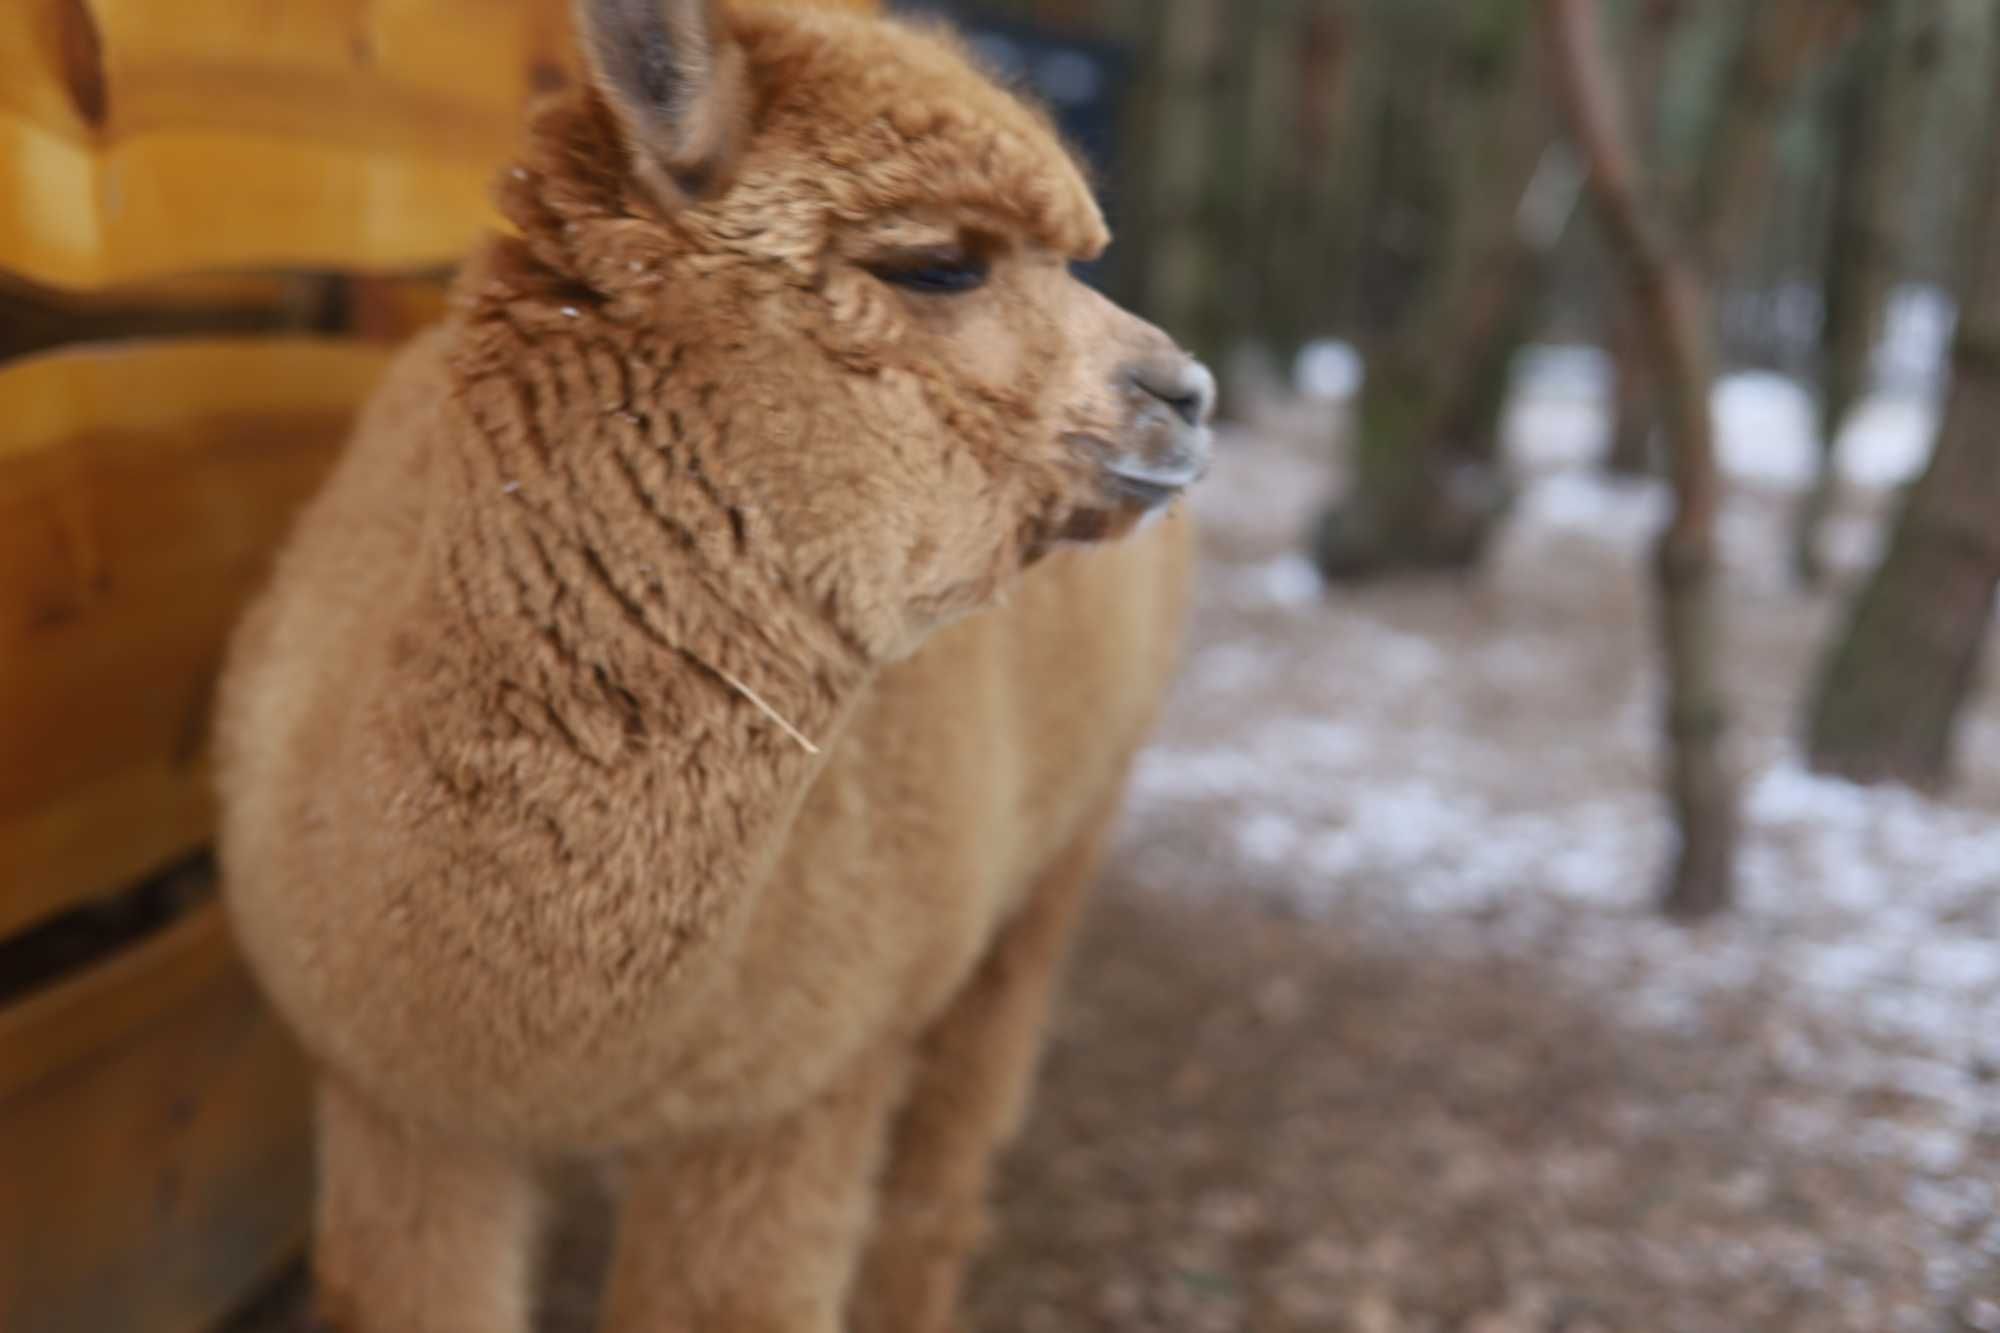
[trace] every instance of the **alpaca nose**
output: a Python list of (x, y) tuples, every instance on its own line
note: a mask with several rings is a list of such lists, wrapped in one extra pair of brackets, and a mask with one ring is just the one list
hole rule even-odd
[(1129, 384), (1142, 393), (1161, 402), (1188, 428), (1198, 428), (1207, 423), (1214, 411), (1217, 391), (1214, 376), (1203, 363), (1190, 357), (1178, 357), (1170, 361), (1147, 361), (1128, 367), (1125, 373)]
[(1207, 425), (1215, 407), (1216, 383), (1208, 369), (1195, 359), (1176, 353), (1127, 364), (1119, 374), (1134, 409), (1123, 451), (1103, 460), (1108, 485), (1123, 501), (1149, 508), (1162, 505), (1206, 475), (1211, 460), (1212, 434)]

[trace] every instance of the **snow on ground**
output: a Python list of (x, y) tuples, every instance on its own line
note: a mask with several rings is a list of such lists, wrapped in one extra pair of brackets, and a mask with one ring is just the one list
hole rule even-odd
[[(1522, 391), (1511, 407), (1506, 430), (1510, 451), (1517, 463), (1534, 471), (1576, 468), (1600, 458), (1608, 440), (1609, 365), (1602, 353), (1586, 347), (1532, 348), (1523, 359), (1519, 380)], [(1719, 455), (1725, 472), (1740, 481), (1782, 488), (1801, 488), (1814, 475), (1819, 448), (1813, 398), (1807, 387), (1788, 377), (1764, 371), (1744, 371), (1722, 376), (1713, 393)], [(1873, 490), (1912, 481), (1925, 464), (1939, 419), (1935, 385), (1905, 375), (1865, 399), (1843, 431), (1835, 453), (1842, 482)]]
[[(1876, 388), (1855, 410), (1837, 442), (1836, 461), (1841, 483), (1874, 491), (1913, 481), (1926, 462), (1939, 420), (1942, 351), (1951, 327), (1949, 311), (1915, 291), (1900, 298), (1890, 337), (1878, 354)], [(1551, 345), (1527, 348), (1516, 373), (1518, 392), (1504, 428), (1509, 452), (1517, 466), (1536, 473), (1579, 469), (1601, 457), (1608, 444), (1610, 365), (1603, 352), (1591, 347)], [(1810, 390), (1795, 379), (1768, 371), (1742, 371), (1720, 377), (1712, 395), (1721, 461), (1727, 475), (1747, 483), (1789, 489), (1805, 486), (1816, 470), (1819, 447), (1814, 403)], [(1265, 422), (1295, 429), (1301, 420), (1323, 420), (1325, 406), (1350, 403), (1365, 377), (1364, 363), (1350, 344), (1322, 339), (1303, 348), (1292, 375), (1302, 402), (1266, 412)]]
[[(1789, 745), (1803, 682), (1836, 610), (1833, 598), (1797, 595), (1784, 576), (1785, 515), (1810, 458), (1811, 414), (1802, 393), (1772, 376), (1732, 376), (1716, 393), (1722, 453), (1736, 487), (1722, 526), (1746, 783), (1741, 909), (1725, 920), (1690, 931), (1656, 919), (1651, 906), (1673, 837), (1660, 803), (1643, 554), (1667, 504), (1658, 485), (1606, 482), (1585, 469), (1603, 434), (1602, 375), (1588, 355), (1556, 348), (1533, 359), (1508, 434), (1525, 493), (1491, 570), (1474, 580), (1326, 590), (1293, 547), (1327, 480), (1319, 440), (1235, 435), (1199, 504), (1209, 552), (1192, 656), (1160, 741), (1140, 762), (1123, 847), (1132, 882), (1193, 897), (1246, 895), (1413, 958), (1529, 961), (1573, 999), (1632, 1032), (1700, 1035), (1717, 1006), (1755, 998), (1761, 1068), (1792, 1090), (1739, 1126), (1771, 1149), (1887, 1163), (1906, 1183), (1897, 1223), (1926, 1266), (1934, 1306), (1899, 1306), (1896, 1328), (2000, 1327), (1992, 1279), (2000, 1270), (2000, 699), (1986, 698), (1969, 724), (1966, 779), (1953, 801), (1854, 787), (1805, 773)], [(1843, 471), (1855, 494), (1840, 519), (1849, 562), (1866, 558), (1886, 509), (1881, 491), (1920, 467), (1933, 410), (1909, 395), (1872, 402), (1843, 445)]]

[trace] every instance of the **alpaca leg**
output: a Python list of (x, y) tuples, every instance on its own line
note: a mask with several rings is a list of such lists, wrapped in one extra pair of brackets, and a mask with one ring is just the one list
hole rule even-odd
[(857, 1280), (852, 1308), (852, 1333), (941, 1333), (953, 1327), (961, 1273), (983, 1230), (986, 1185), (992, 1156), (1015, 1131), (1028, 1100), (1050, 1000), (1080, 904), (1096, 875), (1111, 820), (1108, 813), (1095, 818), (1043, 874), (1021, 914), (1002, 931), (976, 975), (924, 1041), (916, 1086), (896, 1125), (888, 1170), (880, 1193), (875, 1233)]
[(605, 1333), (841, 1333), (844, 1298), (867, 1231), (886, 1127), (905, 1086), (904, 1059), (870, 1060), (835, 1089), (787, 1118), (763, 1127), (689, 1140), (632, 1162), (626, 1176), (616, 1247), (601, 1327)]
[(434, 1132), (419, 1130), (387, 1117), (344, 1090), (322, 1080), (320, 1096), (320, 1189), (313, 1258), (317, 1327), (336, 1333), (527, 1333), (531, 1319), (533, 1273), (540, 1207), (538, 1183), (527, 1163)]

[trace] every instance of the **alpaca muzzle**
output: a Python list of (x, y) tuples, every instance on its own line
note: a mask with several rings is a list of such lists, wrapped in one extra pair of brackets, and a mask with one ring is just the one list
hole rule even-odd
[(1122, 369), (1119, 379), (1132, 409), (1124, 447), (1102, 459), (1106, 484), (1115, 499), (1145, 510), (1166, 504), (1207, 474), (1212, 458), (1213, 436), (1210, 425), (1216, 402), (1216, 384), (1212, 373), (1199, 361), (1177, 353), (1171, 357), (1137, 363)]

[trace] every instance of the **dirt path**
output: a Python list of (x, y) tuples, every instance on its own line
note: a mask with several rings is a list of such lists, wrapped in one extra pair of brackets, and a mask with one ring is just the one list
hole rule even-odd
[[(1118, 865), (1081, 952), (1034, 1121), (1007, 1169), (998, 1245), (981, 1272), (975, 1328), (1001, 1330), (1339, 1330), (1345, 1333), (1939, 1333), (2000, 1328), (2000, 707), (1990, 693), (1969, 728), (1967, 783), (1953, 806), (1817, 781), (1787, 758), (1802, 683), (1837, 605), (1784, 584), (1785, 492), (1741, 487), (1724, 527), (1749, 809), (1742, 912), (1694, 933), (1655, 921), (1649, 903), (1669, 840), (1653, 787), (1653, 695), (1640, 567), (1662, 497), (1565, 473), (1531, 483), (1493, 568), (1476, 580), (1325, 592), (1289, 551), (1325, 480), (1316, 443), (1243, 435), (1203, 503), (1209, 555), (1191, 665), (1158, 743), (1142, 768)], [(1886, 497), (1860, 495), (1842, 519), (1851, 565), (1864, 560)]]
[[(1336, 925), (1308, 923), (1245, 904), (1185, 904), (1119, 883), (1099, 906), (1055, 1041), (1036, 1118), (1005, 1174), (998, 1243), (979, 1273), (974, 1326), (985, 1333), (1170, 1330), (1542, 1333), (1954, 1330), (2000, 1326), (2000, 1263), (1960, 1272), (1947, 1251), (1926, 1252), (1924, 1207), (1957, 1212), (1964, 1253), (1975, 1251), (1991, 1192), (1914, 1176), (1890, 1153), (1837, 1150), (1788, 1126), (1817, 1115), (1847, 1121), (1859, 1141), (1891, 1105), (1848, 1104), (1787, 1080), (1760, 1039), (1763, 1001), (1753, 995), (1709, 1007), (1695, 1033), (1636, 1035), (1549, 984), (1532, 964), (1392, 954)], [(1960, 1185), (1994, 1180), (1999, 1128), (1987, 1132)]]

